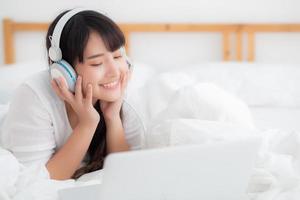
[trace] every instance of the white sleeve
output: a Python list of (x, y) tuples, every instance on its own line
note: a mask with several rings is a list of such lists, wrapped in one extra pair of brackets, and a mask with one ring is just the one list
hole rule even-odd
[(54, 129), (50, 115), (43, 103), (34, 91), (27, 84), (22, 84), (17, 90), (12, 101), (8, 112), (2, 127), (2, 140), (4, 147), (11, 151), (21, 163), (25, 165), (36, 164), (45, 164), (51, 157), (55, 150), (56, 145), (54, 135)]
[(141, 119), (138, 115), (134, 108), (125, 101), (124, 100), (122, 107), (122, 118), (125, 135), (127, 141), (129, 145), (131, 150), (135, 150), (142, 149), (145, 145), (145, 129)]

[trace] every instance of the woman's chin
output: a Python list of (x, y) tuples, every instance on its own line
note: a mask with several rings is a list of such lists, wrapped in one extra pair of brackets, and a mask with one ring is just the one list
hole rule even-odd
[(114, 95), (104, 96), (102, 96), (96, 99), (99, 99), (101, 101), (110, 102), (114, 102), (120, 99), (120, 95), (118, 94)]

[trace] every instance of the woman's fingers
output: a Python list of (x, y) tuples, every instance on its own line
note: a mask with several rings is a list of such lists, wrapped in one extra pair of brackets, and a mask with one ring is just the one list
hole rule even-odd
[(80, 76), (78, 76), (75, 87), (75, 98), (78, 100), (82, 100), (83, 96), (82, 91), (82, 77)]
[[(73, 101), (77, 100), (77, 102), (81, 102), (83, 103), (84, 98), (83, 100), (82, 81), (82, 77), (80, 76), (78, 76), (75, 87), (75, 97), (74, 94), (70, 92), (65, 81), (62, 77), (58, 77), (60, 78), (56, 80), (57, 81), (53, 80), (52, 79), (51, 84), (56, 93), (61, 99), (65, 100), (72, 105), (72, 104), (76, 103)], [(85, 96), (86, 102), (92, 104), (92, 85), (90, 84), (89, 83), (86, 90), (86, 94)]]
[(74, 95), (70, 92), (67, 86), (67, 84), (64, 78), (63, 77), (59, 77), (58, 79), (58, 83), (61, 93), (67, 102), (68, 101), (70, 103), (72, 103), (74, 99)]

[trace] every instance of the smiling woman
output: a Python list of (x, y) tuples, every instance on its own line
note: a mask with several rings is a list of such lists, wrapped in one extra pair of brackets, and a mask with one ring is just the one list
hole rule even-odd
[[(49, 61), (51, 76), (47, 70), (34, 75), (19, 87), (12, 102), (8, 113), (3, 125), (3, 143), (5, 147), (12, 151), (19, 161), (26, 165), (39, 164), (43, 165), (52, 179), (60, 179), (77, 178), (86, 173), (101, 169), (106, 155), (110, 153), (142, 148), (144, 143), (144, 129), (137, 114), (126, 102), (123, 98), (130, 76), (130, 64), (124, 51), (125, 39), (121, 30), (111, 19), (95, 11), (75, 9), (61, 13), (50, 25), (46, 37), (46, 45), (49, 52)], [(74, 91), (70, 90), (70, 83), (68, 79), (71, 70), (75, 73)], [(58, 71), (54, 77), (52, 67), (57, 67)]]

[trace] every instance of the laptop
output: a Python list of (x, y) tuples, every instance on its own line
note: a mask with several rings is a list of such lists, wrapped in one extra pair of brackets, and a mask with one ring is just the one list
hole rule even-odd
[(72, 188), (66, 189), (59, 191), (60, 200), (97, 200), (101, 199), (110, 200), (194, 200), (202, 199), (209, 200), (240, 200), (245, 199), (246, 191), (255, 162), (258, 150), (261, 143), (261, 139), (256, 137), (228, 142), (218, 142), (213, 144), (199, 145), (190, 145), (146, 150), (126, 152), (110, 154), (105, 161), (103, 179), (101, 184)]

